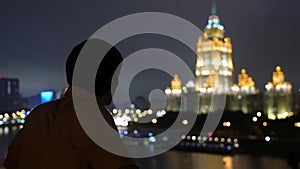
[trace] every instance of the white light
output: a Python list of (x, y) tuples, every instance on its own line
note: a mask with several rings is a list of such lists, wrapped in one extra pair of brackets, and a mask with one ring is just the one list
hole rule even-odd
[(272, 89), (272, 86), (270, 84), (266, 84), (268, 85), (265, 85), (266, 90), (270, 91), (268, 90)]
[(276, 85), (276, 90), (280, 90), (281, 86), (280, 85)]
[(207, 92), (211, 93), (209, 92), (213, 92), (213, 88), (209, 88), (208, 87)]
[(231, 138), (228, 138), (227, 141), (229, 143), (232, 141)]
[(231, 126), (231, 123), (230, 122), (226, 122), (226, 126), (229, 127)]
[(24, 119), (25, 118), (25, 114), (20, 114), (20, 117)]
[(277, 117), (273, 114), (268, 114), (268, 119), (275, 120), (276, 118)]
[(231, 126), (231, 122), (227, 121), (229, 122), (223, 122), (223, 126), (226, 127), (230, 127)]
[(172, 94), (181, 94), (182, 93), (181, 89), (173, 89), (172, 92)]
[(262, 113), (261, 112), (257, 112), (257, 116), (260, 117), (262, 116)]
[(156, 141), (155, 137), (150, 137), (149, 140), (149, 142), (156, 142)]
[(194, 88), (195, 87), (195, 83), (191, 80), (187, 82), (186, 87), (189, 88)]
[(269, 142), (271, 139), (269, 136), (266, 136), (265, 139), (265, 141)]
[(186, 138), (188, 139), (186, 140), (190, 140), (191, 138), (192, 137), (188, 135)]
[(171, 89), (167, 88), (169, 89), (165, 89), (165, 94), (171, 94)]
[(196, 140), (196, 136), (192, 136), (192, 140), (195, 141)]
[(206, 93), (206, 88), (201, 88), (198, 90), (202, 93)]
[(156, 116), (158, 117), (162, 117), (163, 115), (161, 111), (157, 111)]
[(239, 91), (239, 87), (237, 86), (233, 86), (231, 87), (232, 91), (237, 92)]
[(128, 121), (123, 118), (119, 117), (115, 117), (117, 118), (114, 118), (114, 121), (117, 126), (125, 126), (123, 127), (128, 126)]
[(253, 122), (257, 122), (257, 117), (254, 117), (252, 118)]
[(188, 124), (188, 120), (183, 120), (182, 123), (183, 125), (187, 125)]

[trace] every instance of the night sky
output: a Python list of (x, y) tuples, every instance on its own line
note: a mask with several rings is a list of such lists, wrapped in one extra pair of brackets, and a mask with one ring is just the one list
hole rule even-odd
[[(16, 77), (20, 79), (21, 93), (25, 96), (36, 94), (41, 90), (50, 89), (58, 89), (66, 87), (64, 68), (65, 61), (72, 47), (88, 37), (105, 24), (113, 20), (128, 14), (153, 11), (173, 14), (192, 22), (202, 30), (207, 23), (207, 18), (210, 12), (211, 0), (160, 0), (142, 1), (124, 0), (120, 1), (112, 0), (107, 1), (93, 0), (64, 0), (36, 1), (32, 0), (20, 1), (7, 0), (0, 3), (0, 75), (10, 77)], [(264, 84), (271, 79), (271, 74), (274, 70), (276, 65), (281, 65), (283, 70), (286, 74), (286, 81), (291, 81), (295, 92), (300, 86), (300, 56), (299, 52), (300, 26), (300, 0), (217, 0), (217, 12), (226, 30), (226, 35), (232, 37), (233, 49), (233, 58), (235, 66), (235, 82), (240, 68), (246, 68), (248, 72), (254, 79), (258, 87), (263, 90)], [(171, 46), (181, 46), (175, 42), (169, 43), (163, 43), (171, 40), (166, 38), (158, 44), (154, 41), (165, 38), (157, 36), (142, 36), (127, 40), (126, 45), (120, 45), (121, 52), (125, 55), (137, 50), (148, 47), (155, 43), (157, 47), (167, 48)], [(176, 47), (178, 55), (194, 69), (195, 56), (188, 54), (185, 49)], [(133, 88), (151, 82), (156, 82), (155, 78), (150, 79), (152, 73), (146, 71), (137, 78)], [(170, 79), (167, 75), (161, 74), (167, 82), (159, 82), (159, 87), (169, 84)]]

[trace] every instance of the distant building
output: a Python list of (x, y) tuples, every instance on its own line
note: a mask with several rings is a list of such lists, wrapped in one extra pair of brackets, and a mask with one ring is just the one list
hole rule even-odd
[(213, 2), (211, 13), (208, 19), (208, 23), (204, 30), (204, 34), (200, 36), (197, 45), (197, 54), (195, 70), (196, 80), (195, 82), (189, 81), (186, 86), (181, 87), (181, 82), (176, 74), (171, 84), (171, 88), (167, 88), (165, 91), (168, 101), (167, 107), (166, 109), (170, 111), (180, 111), (181, 99), (182, 93), (192, 93), (199, 96), (199, 108), (198, 113), (208, 113), (212, 111), (216, 111), (218, 109), (216, 106), (212, 108), (211, 104), (212, 94), (230, 94), (232, 93), (231, 89), (233, 84), (233, 74), (234, 68), (232, 58), (232, 46), (230, 37), (224, 37), (225, 31), (224, 26), (220, 24), (220, 19), (218, 15), (216, 15), (216, 9), (215, 2)]
[(181, 97), (182, 91), (181, 80), (180, 80), (178, 75), (176, 74), (175, 73), (173, 80), (171, 82), (171, 88), (167, 88), (165, 91), (165, 93), (167, 97), (167, 101), (166, 110), (169, 111), (178, 111), (180, 110), (181, 102)]
[(259, 93), (259, 90), (255, 88), (255, 83), (252, 77), (247, 74), (246, 69), (241, 69), (241, 73), (238, 76), (238, 83), (233, 85), (231, 88), (232, 93), (227, 96), (226, 105), (225, 109), (231, 111), (241, 111), (244, 113), (249, 113), (257, 111), (261, 111), (262, 107), (262, 104), (260, 104), (261, 97), (258, 93)]
[(238, 76), (238, 83), (233, 85), (231, 88), (233, 94), (254, 94), (258, 92), (255, 87), (255, 83), (252, 77), (247, 74), (246, 69), (241, 69), (241, 73)]
[(265, 111), (267, 114), (268, 118), (273, 120), (278, 119), (285, 119), (285, 118), (293, 115), (292, 108), (292, 86), (290, 82), (286, 82), (284, 73), (281, 71), (281, 67), (277, 65), (275, 72), (273, 72), (272, 78), (272, 82), (268, 82), (265, 86), (266, 90), (265, 95), (265, 100), (264, 98), (265, 104)]
[(233, 83), (234, 66), (232, 56), (232, 46), (230, 38), (224, 36), (225, 30), (223, 25), (221, 25), (219, 16), (216, 13), (215, 1), (213, 1), (211, 14), (208, 19), (208, 23), (204, 30), (204, 34), (200, 36), (197, 45), (197, 54), (195, 70), (196, 82), (190, 81), (184, 86), (182, 86), (178, 75), (174, 75), (174, 78), (171, 83), (171, 87), (166, 89), (165, 91), (168, 101), (166, 108), (167, 111), (180, 111), (181, 99), (185, 97), (189, 94), (199, 97), (199, 108), (198, 113), (203, 114), (216, 111), (222, 108), (212, 104), (212, 100), (214, 96), (226, 95), (225, 110), (236, 112), (250, 113), (263, 112), (270, 119), (282, 119), (291, 116), (300, 111), (300, 94), (296, 95), (292, 95), (292, 87), (291, 83), (285, 81), (285, 76), (278, 65), (275, 72), (273, 72), (272, 81), (266, 84), (266, 93), (260, 93), (258, 89), (256, 89), (254, 79), (249, 75), (247, 73), (246, 69), (242, 69), (238, 76), (238, 80), (236, 84)]
[(16, 110), (20, 108), (21, 104), (20, 105), (21, 98), (19, 90), (19, 80), (16, 78), (9, 78), (4, 77), (0, 78), (0, 112), (11, 111), (12, 111)]
[(196, 75), (196, 83), (195, 90), (201, 93), (210, 93), (212, 92), (222, 94), (227, 94), (231, 92), (231, 87), (233, 83), (233, 72), (234, 68), (232, 58), (232, 46), (230, 38), (224, 36), (225, 31), (224, 26), (220, 24), (220, 19), (218, 15), (216, 15), (216, 10), (215, 3), (213, 3), (211, 14), (209, 17), (207, 26), (205, 27), (203, 36), (200, 36), (198, 41), (197, 48), (197, 56), (195, 73)]

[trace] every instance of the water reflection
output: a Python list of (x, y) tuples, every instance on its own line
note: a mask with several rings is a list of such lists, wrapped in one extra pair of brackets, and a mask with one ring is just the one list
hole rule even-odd
[(233, 158), (230, 156), (226, 156), (222, 158), (224, 159), (222, 160), (224, 164), (224, 168), (227, 169), (233, 169)]
[(141, 166), (141, 169), (203, 169), (262, 169), (292, 169), (288, 165), (286, 160), (284, 159), (274, 157), (262, 156), (240, 155), (228, 156), (212, 154), (196, 153), (188, 152), (172, 151), (167, 152), (161, 155), (149, 158), (143, 159), (137, 159), (138, 164)]
[(19, 126), (15, 126), (11, 127), (6, 126), (4, 127), (0, 127), (0, 166), (2, 165), (5, 159), (7, 151), (8, 146), (17, 132), (19, 131)]
[[(163, 154), (154, 157), (141, 159), (136, 159), (141, 169), (203, 169), (265, 169), (291, 169), (285, 159), (273, 157), (265, 156), (242, 155), (228, 156), (212, 154), (197, 153), (178, 151), (170, 151)], [(8, 127), (0, 127), (0, 167), (2, 163), (3, 164), (7, 151), (8, 146), (15, 135), (23, 126), (21, 124), (20, 126)], [(148, 148), (152, 149), (150, 143)]]

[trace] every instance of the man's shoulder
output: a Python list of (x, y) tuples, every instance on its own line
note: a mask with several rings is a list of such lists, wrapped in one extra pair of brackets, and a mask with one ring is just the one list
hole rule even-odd
[(63, 100), (61, 99), (57, 99), (59, 100), (55, 100), (50, 102), (44, 103), (32, 109), (28, 117), (26, 118), (28, 119), (35, 118), (33, 117), (38, 117), (46, 115), (46, 114), (57, 110), (59, 106), (61, 101)]
[(59, 103), (63, 100), (61, 99), (57, 99), (59, 100), (50, 101), (52, 102), (47, 102), (37, 106), (38, 107), (33, 108), (32, 112), (39, 112), (44, 110), (55, 109), (59, 106)]

